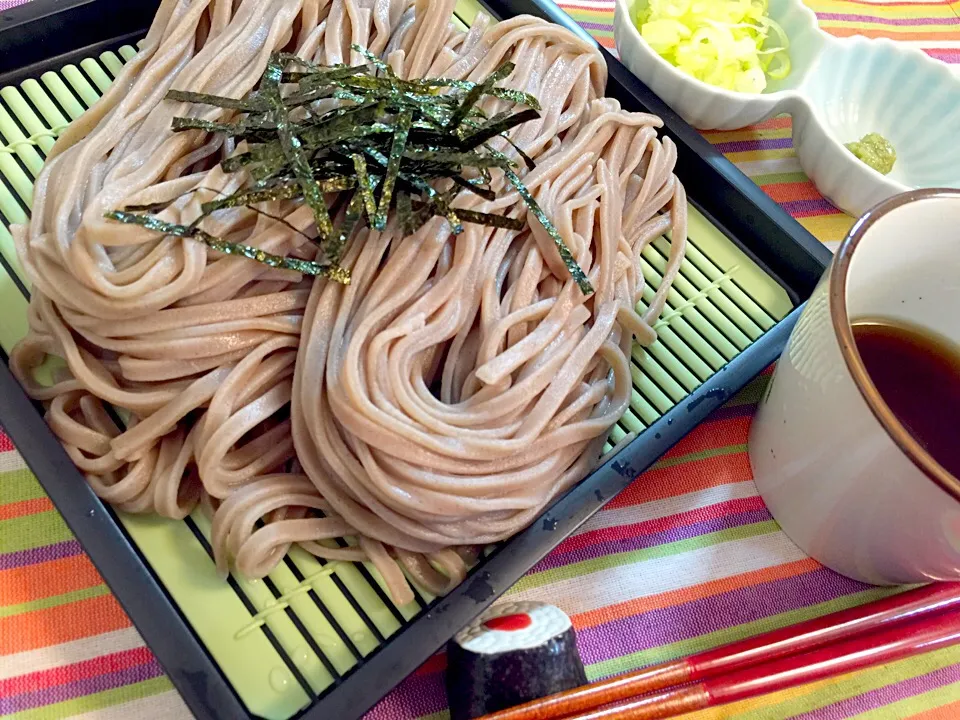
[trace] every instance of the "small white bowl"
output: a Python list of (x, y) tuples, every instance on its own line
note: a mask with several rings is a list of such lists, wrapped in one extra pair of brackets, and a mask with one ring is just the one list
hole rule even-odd
[[(930, 187), (960, 187), (960, 143), (956, 142), (954, 129), (960, 126), (960, 80), (942, 63), (926, 56), (922, 51), (888, 40), (870, 40), (864, 37), (834, 38), (818, 28), (816, 15), (799, 0), (770, 0), (769, 15), (781, 25), (790, 40), (791, 72), (784, 80), (771, 81), (763, 94), (738, 93), (709, 85), (681, 72), (651, 49), (634, 25), (631, 11), (647, 0), (616, 0), (614, 34), (621, 61), (684, 119), (698, 129), (733, 129), (747, 126), (784, 112), (793, 115), (793, 144), (804, 172), (834, 205), (857, 217), (884, 199), (911, 189)], [(867, 166), (843, 146), (873, 131), (889, 139), (898, 154), (893, 171), (885, 176)]]
[(684, 119), (696, 128), (703, 130), (741, 128), (771, 116), (803, 81), (820, 52), (826, 36), (819, 30), (816, 15), (801, 2), (794, 0), (770, 0), (769, 16), (780, 24), (790, 41), (791, 72), (781, 81), (769, 81), (766, 91), (760, 94), (741, 93), (710, 85), (682, 72), (655, 52), (640, 34), (632, 19), (634, 10), (647, 6), (646, 0), (615, 0), (614, 36), (621, 62)]
[[(824, 196), (851, 215), (859, 216), (886, 198), (914, 189), (960, 186), (960, 148), (955, 131), (960, 127), (960, 82), (945, 64), (930, 58), (921, 51), (886, 39), (872, 40), (862, 36), (826, 43), (814, 69), (800, 89), (802, 95), (789, 111), (793, 118), (793, 144), (803, 169)], [(889, 175), (882, 175), (857, 159), (843, 145), (870, 132), (877, 132), (890, 141), (897, 153), (897, 161)]]

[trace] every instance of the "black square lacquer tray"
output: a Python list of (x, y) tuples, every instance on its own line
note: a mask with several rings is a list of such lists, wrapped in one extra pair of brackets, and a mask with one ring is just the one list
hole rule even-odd
[[(608, 449), (618, 443), (623, 448), (551, 507), (526, 530), (489, 552), (457, 590), (440, 599), (418, 590), (415, 602), (399, 608), (387, 598), (375, 569), (362, 563), (326, 563), (294, 550), (265, 581), (219, 580), (209, 554), (208, 526), (200, 513), (179, 521), (127, 516), (107, 508), (95, 497), (8, 370), (0, 362), (0, 421), (193, 711), (199, 718), (358, 718), (691, 429), (779, 355), (799, 312), (831, 257), (826, 249), (610, 55), (606, 55), (610, 76), (607, 92), (626, 108), (659, 114), (678, 147), (677, 171), (691, 202), (689, 252), (668, 299), (655, 346), (633, 352), (634, 394), (630, 409), (611, 434)], [(34, 180), (57, 134), (101, 95), (146, 32), (158, 0), (36, 0), (0, 15), (0, 309), (0, 352), (8, 351), (25, 332), (29, 283), (22, 275), (7, 227), (28, 218)], [(541, 16), (590, 37), (550, 0), (488, 0), (485, 9), (499, 20), (523, 13)], [(658, 286), (670, 245), (661, 239), (643, 251), (643, 270), (650, 293)], [(475, 0), (462, 0), (456, 14), (467, 23), (479, 7)]]

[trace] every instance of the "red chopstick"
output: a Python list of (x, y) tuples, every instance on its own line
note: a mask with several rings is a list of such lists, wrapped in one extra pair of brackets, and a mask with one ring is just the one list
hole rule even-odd
[[(701, 653), (604, 680), (485, 716), (482, 720), (547, 720), (564, 717), (673, 686), (706, 679), (818, 648), (847, 639), (960, 606), (960, 583), (937, 583), (760, 635)], [(768, 673), (766, 664), (762, 673)]]
[(960, 609), (953, 608), (942, 613), (927, 615), (806, 652), (701, 681), (697, 684), (642, 697), (625, 704), (566, 717), (571, 720), (659, 720), (690, 712), (751, 698), (930, 651), (960, 642)]

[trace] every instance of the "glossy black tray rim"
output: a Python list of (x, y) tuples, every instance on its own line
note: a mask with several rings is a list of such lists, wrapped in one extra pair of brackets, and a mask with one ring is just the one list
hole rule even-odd
[[(434, 601), (420, 617), (402, 629), (295, 717), (299, 720), (349, 719), (361, 716), (503, 593), (554, 548), (696, 426), (778, 357), (803, 307), (798, 307), (572, 490), (557, 500), (540, 518), (493, 553), (452, 594)], [(44, 422), (41, 410), (28, 399), (10, 372), (4, 355), (0, 364), (0, 422), (162, 666), (194, 715), (205, 720), (251, 718), (248, 712), (113, 513), (93, 493)], [(664, 119), (664, 130), (678, 145), (677, 173), (683, 180), (693, 204), (783, 286), (797, 305), (808, 297), (832, 257), (826, 248), (606, 51), (601, 48), (609, 67), (608, 95), (617, 98), (626, 109), (649, 111)], [(155, 0), (37, 0), (0, 14), (0, 86), (13, 84), (143, 37), (158, 4)], [(480, 0), (497, 19), (527, 13), (562, 24), (592, 42), (592, 38), (550, 0)]]

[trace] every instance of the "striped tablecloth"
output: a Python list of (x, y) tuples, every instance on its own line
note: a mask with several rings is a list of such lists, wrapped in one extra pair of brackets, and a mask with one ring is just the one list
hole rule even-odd
[[(687, 438), (525, 577), (511, 592), (513, 597), (547, 599), (572, 614), (589, 677), (596, 678), (682, 655), (876, 598), (886, 592), (843, 579), (805, 556), (777, 529), (752, 483), (745, 445), (753, 409), (765, 378), (761, 378)], [(69, 717), (180, 720), (190, 714), (7, 438), (0, 433), (0, 714), (26, 720)], [(870, 719), (955, 720), (960, 717), (960, 649), (951, 649), (759, 699), (688, 716), (687, 720)], [(746, 130), (710, 133), (709, 138), (823, 242), (833, 247), (850, 227), (851, 219), (831, 208), (802, 173), (791, 147), (789, 118), (778, 118)], [(917, 45), (944, 62), (960, 63), (960, 2), (913, 0), (871, 2), (848, 0), (808, 0), (826, 30), (836, 35), (887, 37)], [(443, 657), (429, 661), (370, 714), (371, 720), (446, 717), (442, 683)], [(563, 0), (562, 4), (607, 47), (613, 49), (612, 0)], [(0, 12), (21, 0), (0, 0)]]

